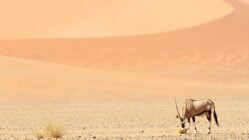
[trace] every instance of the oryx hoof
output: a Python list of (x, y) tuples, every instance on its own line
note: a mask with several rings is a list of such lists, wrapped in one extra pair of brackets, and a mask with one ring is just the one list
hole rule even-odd
[(207, 134), (211, 134), (211, 131), (208, 131)]

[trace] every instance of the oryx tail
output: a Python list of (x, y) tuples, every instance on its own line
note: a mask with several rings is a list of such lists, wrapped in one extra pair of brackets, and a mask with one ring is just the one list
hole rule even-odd
[(219, 126), (218, 117), (215, 110), (215, 105), (214, 107), (214, 113), (213, 111), (214, 115), (214, 118), (217, 126)]

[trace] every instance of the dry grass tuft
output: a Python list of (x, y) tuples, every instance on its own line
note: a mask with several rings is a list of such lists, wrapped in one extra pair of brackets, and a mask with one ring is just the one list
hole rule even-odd
[(46, 126), (45, 131), (48, 137), (57, 139), (62, 138), (65, 133), (64, 132), (63, 128), (62, 127), (58, 125), (53, 123), (50, 123)]
[(62, 138), (65, 133), (63, 128), (55, 123), (48, 123), (45, 128), (46, 129), (40, 130), (42, 129), (36, 129), (36, 132), (35, 130), (34, 135), (37, 139), (38, 140), (39, 140), (46, 138), (50, 138), (48, 139), (52, 138), (57, 140), (58, 139)]
[(60, 126), (54, 123), (49, 123), (47, 126), (45, 131), (46, 131), (47, 136), (51, 137), (49, 138), (53, 138), (57, 139), (62, 138), (65, 133), (63, 128)]

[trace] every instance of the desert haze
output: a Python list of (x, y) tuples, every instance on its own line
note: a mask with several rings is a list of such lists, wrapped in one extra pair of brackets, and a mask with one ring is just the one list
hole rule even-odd
[[(0, 4), (0, 86), (0, 139), (36, 139), (42, 135), (44, 140), (52, 136), (51, 125), (55, 124), (59, 126), (57, 131), (61, 130), (62, 139), (169, 139), (249, 139), (249, 106), (249, 9), (248, 0), (212, 0), (206, 1), (194, 0), (184, 1), (176, 0), (172, 1), (158, 0), (105, 0), (76, 0), (71, 2), (64, 0), (47, 0), (39, 1), (27, 0), (23, 2), (15, 0), (2, 0)], [(181, 106), (187, 98), (200, 99), (210, 98), (215, 102), (216, 110), (221, 127), (212, 126), (212, 134), (206, 134), (208, 123), (206, 119), (197, 117), (197, 127), (200, 133), (194, 134), (192, 125), (189, 133), (181, 135), (177, 132), (180, 128), (180, 122), (174, 117), (177, 113), (174, 102), (175, 97)]]

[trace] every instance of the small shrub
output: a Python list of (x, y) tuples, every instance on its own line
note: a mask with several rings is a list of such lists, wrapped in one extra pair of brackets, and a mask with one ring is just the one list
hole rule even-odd
[(48, 137), (58, 139), (63, 137), (64, 133), (63, 128), (55, 124), (51, 123), (47, 125), (45, 130)]

